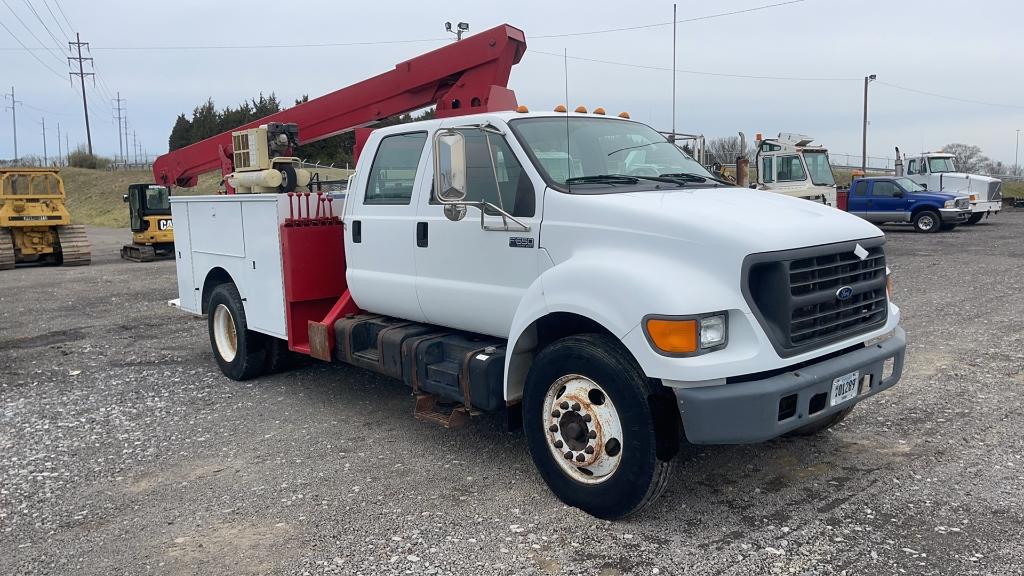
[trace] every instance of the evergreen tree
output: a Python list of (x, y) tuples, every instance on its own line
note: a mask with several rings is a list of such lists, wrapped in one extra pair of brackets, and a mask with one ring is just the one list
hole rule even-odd
[(186, 146), (192, 142), (191, 137), (191, 122), (186, 118), (184, 114), (179, 114), (172, 129), (168, 143), (168, 149), (172, 151)]

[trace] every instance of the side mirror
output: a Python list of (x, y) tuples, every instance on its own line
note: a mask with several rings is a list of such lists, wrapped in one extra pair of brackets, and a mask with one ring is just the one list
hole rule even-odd
[(460, 132), (450, 129), (437, 132), (434, 138), (434, 188), (436, 200), (443, 204), (455, 204), (463, 201), (467, 195), (467, 166), (465, 142), (464, 136)]
[(129, 198), (127, 194), (124, 194), (123, 197), (123, 202), (126, 202), (126, 204), (129, 200)]

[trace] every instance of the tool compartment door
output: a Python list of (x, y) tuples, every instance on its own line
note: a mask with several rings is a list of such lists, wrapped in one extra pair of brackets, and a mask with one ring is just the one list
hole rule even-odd
[(183, 310), (196, 314), (201, 314), (200, 305), (194, 277), (192, 252), (189, 229), (188, 205), (182, 202), (172, 202), (171, 206), (173, 219), (176, 227), (175, 246), (176, 270), (177, 282), (180, 305)]

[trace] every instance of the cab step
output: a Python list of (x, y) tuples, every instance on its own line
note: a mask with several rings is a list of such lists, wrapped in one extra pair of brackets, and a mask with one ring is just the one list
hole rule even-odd
[(445, 410), (439, 403), (439, 399), (437, 395), (421, 393), (415, 396), (414, 416), (417, 420), (434, 423), (449, 429), (465, 427), (474, 412), (461, 405)]

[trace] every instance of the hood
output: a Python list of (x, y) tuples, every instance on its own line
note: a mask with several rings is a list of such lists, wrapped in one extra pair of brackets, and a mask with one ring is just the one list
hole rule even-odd
[(998, 199), (1001, 187), (1001, 180), (992, 177), (972, 174), (952, 173), (946, 173), (932, 174), (929, 182), (936, 187), (940, 187), (944, 192), (959, 192), (965, 194), (974, 194), (980, 199)]
[[(587, 195), (565, 194), (553, 191), (547, 193), (566, 197), (553, 200), (553, 213), (545, 213), (545, 221), (549, 216), (559, 219), (563, 217), (594, 225), (623, 229), (632, 227), (638, 232), (670, 237), (696, 244), (716, 244), (725, 243), (746, 253), (763, 252), (818, 245), (883, 236), (881, 230), (861, 218), (822, 204), (771, 192), (738, 188), (693, 188)], [(562, 214), (560, 208), (563, 200), (569, 212)]]
[(942, 192), (928, 191), (924, 191), (920, 192), (914, 192), (909, 194), (909, 197), (914, 200), (932, 200), (941, 203), (950, 200), (954, 200), (958, 198), (967, 197), (964, 195)]

